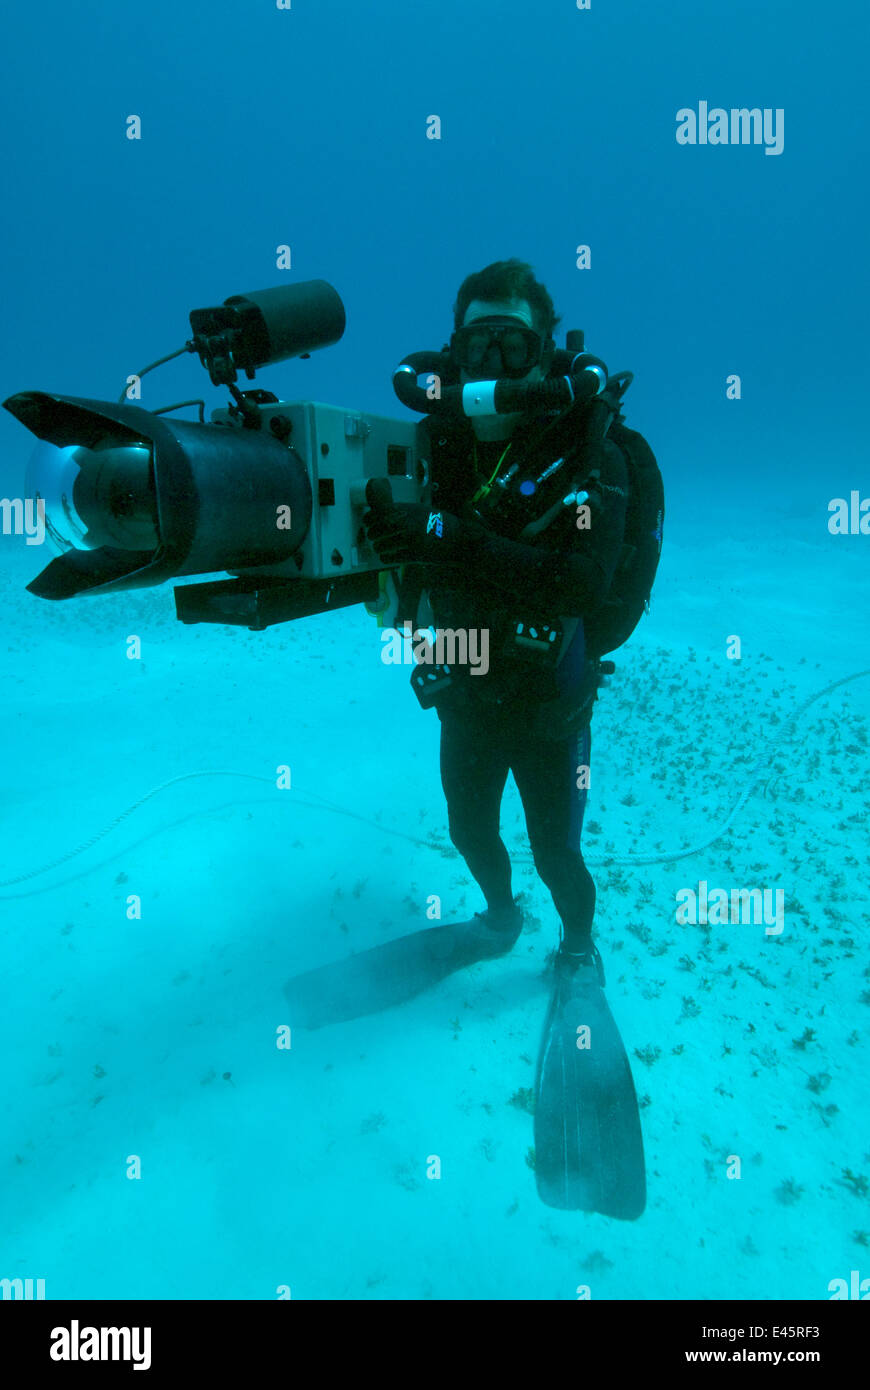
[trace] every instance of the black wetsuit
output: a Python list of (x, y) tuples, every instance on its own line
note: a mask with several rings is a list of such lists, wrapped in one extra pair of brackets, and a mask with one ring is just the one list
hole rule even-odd
[[(441, 725), (441, 776), (448, 809), (450, 837), (494, 910), (511, 905), (511, 863), (499, 832), (499, 811), (509, 770), (519, 790), (536, 869), (552, 895), (570, 949), (580, 949), (590, 940), (596, 888), (581, 855), (580, 840), (585, 801), (592, 738), (588, 720), (597, 683), (596, 614), (607, 592), (622, 551), (628, 483), (627, 464), (619, 447), (607, 441), (600, 450), (601, 503), (590, 530), (580, 531), (570, 507), (531, 547), (506, 534), (496, 514), (486, 522), (490, 533), (463, 570), (429, 565), (423, 575), (436, 628), (490, 630), (489, 673), (465, 676), (437, 706)], [(432, 507), (467, 517), (470, 497), (492, 472), (508, 441), (477, 441), (477, 474), (473, 460), (474, 437), (469, 423), (446, 425), (430, 416)], [(551, 616), (581, 619), (557, 667), (535, 668), (504, 654), (513, 617), (542, 621)], [(579, 728), (564, 736), (541, 732), (540, 704), (557, 696), (589, 702)], [(547, 417), (519, 422), (506, 461), (520, 457)]]

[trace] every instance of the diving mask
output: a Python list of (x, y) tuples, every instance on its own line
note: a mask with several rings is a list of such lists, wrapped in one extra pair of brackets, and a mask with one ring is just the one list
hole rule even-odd
[(456, 330), (452, 336), (450, 345), (455, 365), (471, 374), (478, 374), (484, 371), (491, 347), (495, 344), (500, 352), (503, 375), (512, 378), (523, 378), (541, 359), (544, 344), (540, 334), (512, 317), (490, 317), (479, 319)]

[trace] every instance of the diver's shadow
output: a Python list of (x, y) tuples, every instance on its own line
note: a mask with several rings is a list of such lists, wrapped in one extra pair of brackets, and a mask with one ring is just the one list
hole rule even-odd
[[(421, 930), (292, 977), (282, 989), (290, 1008), (290, 1024), (310, 1030), (375, 1014), (413, 1000), (469, 966), (507, 955), (512, 945), (493, 942), (493, 936), (473, 923), (433, 927)], [(545, 993), (540, 971), (523, 970), (499, 977), (498, 988), (487, 993), (492, 1001), (512, 1002), (510, 997), (528, 999)], [(477, 975), (474, 982), (478, 989), (483, 982)]]

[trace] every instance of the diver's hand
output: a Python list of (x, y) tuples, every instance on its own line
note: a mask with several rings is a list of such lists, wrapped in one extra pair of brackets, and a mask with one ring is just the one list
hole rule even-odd
[(441, 562), (463, 563), (480, 527), (463, 521), (451, 513), (432, 510), (421, 504), (400, 504), (379, 500), (363, 517), (369, 539), (381, 560), (388, 565), (411, 563), (437, 564)]

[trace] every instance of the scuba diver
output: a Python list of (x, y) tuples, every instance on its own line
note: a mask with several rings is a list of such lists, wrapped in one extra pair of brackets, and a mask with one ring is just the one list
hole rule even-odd
[[(509, 525), (489, 531), (479, 521), (494, 487), (543, 421), (517, 413), (476, 417), (471, 427), (448, 431), (439, 417), (430, 417), (432, 507), (438, 509), (440, 524), (430, 529), (428, 507), (378, 502), (365, 518), (369, 537), (384, 564), (423, 564), (422, 582), (436, 629), (488, 632), (490, 663), (486, 674), (473, 674), (468, 666), (456, 668), (452, 689), (435, 704), (441, 724), (441, 776), (448, 809), (450, 837), (482, 891), (488, 906), (469, 923), (455, 925), (457, 959), (508, 952), (521, 933), (523, 914), (512, 895), (510, 858), (499, 833), (499, 811), (509, 770), (521, 797), (536, 870), (551, 893), (562, 924), (561, 956), (573, 966), (598, 957), (591, 935), (596, 890), (579, 848), (590, 750), (589, 716), (597, 682), (596, 654), (587, 648), (582, 618), (594, 612), (605, 596), (622, 548), (627, 494), (627, 464), (617, 447), (605, 443), (601, 451), (600, 504), (589, 531), (578, 531), (575, 511), (566, 507), (536, 546), (518, 540)], [(550, 363), (554, 317), (546, 291), (526, 299), (516, 272), (491, 270), (465, 283), (457, 300), (453, 352), (462, 383), (506, 376), (525, 381), (543, 380)], [(546, 650), (538, 670), (528, 648), (509, 649), (512, 626), (520, 613), (541, 620), (559, 615), (572, 621), (573, 631), (553, 665)]]
[[(643, 1152), (633, 1084), (625, 1052), (603, 994), (604, 968), (592, 936), (596, 891), (579, 843), (589, 781), (592, 711), (603, 676), (614, 669), (601, 658), (625, 641), (648, 601), (660, 549), (664, 506), (660, 474), (647, 442), (621, 424), (620, 400), (632, 374), (609, 378), (603, 363), (586, 353), (561, 353), (561, 365), (599, 375), (593, 396), (554, 408), (546, 399), (532, 408), (497, 412), (492, 403), (500, 386), (545, 383), (559, 353), (552, 334), (558, 320), (551, 297), (529, 265), (517, 259), (495, 263), (463, 280), (454, 307), (454, 333), (440, 360), (475, 412), (474, 383), (480, 383), (480, 413), (431, 410), (424, 421), (429, 443), (431, 503), (395, 504), (386, 480), (369, 482), (364, 526), (378, 557), (396, 579), (396, 627), (489, 634), (489, 664), (485, 674), (464, 664), (418, 665), (411, 679), (421, 704), (435, 706), (440, 723), (440, 765), (451, 839), (483, 893), (487, 907), (468, 921), (434, 926), (290, 981), (288, 997), (301, 1009), (303, 1026), (317, 1027), (401, 1002), (462, 967), (510, 952), (523, 929), (523, 911), (513, 895), (510, 857), (499, 833), (500, 808), (509, 771), (519, 791), (536, 871), (549, 891), (561, 923), (552, 997), (539, 1058), (536, 1092), (536, 1176), (541, 1197), (550, 1204), (635, 1219), (645, 1204)], [(592, 1046), (582, 1049), (577, 1029), (590, 1029)], [(412, 356), (400, 370), (423, 370)]]

